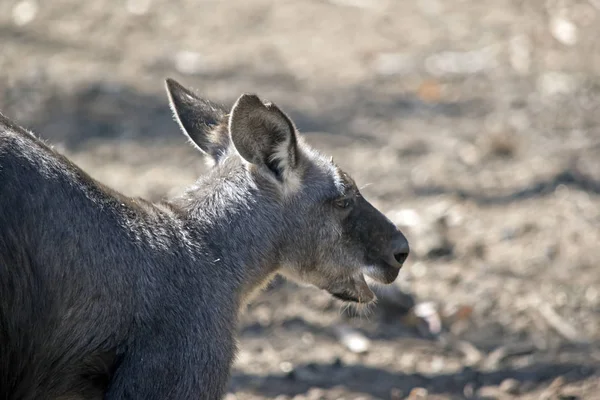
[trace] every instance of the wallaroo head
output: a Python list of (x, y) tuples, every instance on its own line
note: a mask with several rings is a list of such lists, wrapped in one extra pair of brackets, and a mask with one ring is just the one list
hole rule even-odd
[(207, 100), (202, 99), (172, 79), (166, 79), (166, 85), (171, 107), (182, 130), (213, 164), (211, 173), (216, 173), (220, 179), (229, 179), (240, 173), (262, 200), (253, 202), (253, 207), (261, 207), (261, 201), (270, 203), (273, 217), (272, 224), (277, 224), (279, 229), (266, 230), (277, 233), (271, 239), (275, 250), (279, 273), (296, 280), (313, 285), (344, 301), (367, 303), (375, 297), (365, 281), (365, 275), (378, 282), (388, 284), (395, 280), (409, 253), (408, 241), (392, 222), (376, 209), (362, 196), (353, 179), (332, 161), (312, 149), (305, 143), (288, 116), (274, 104), (263, 101), (254, 94), (244, 94), (239, 97), (229, 113)]

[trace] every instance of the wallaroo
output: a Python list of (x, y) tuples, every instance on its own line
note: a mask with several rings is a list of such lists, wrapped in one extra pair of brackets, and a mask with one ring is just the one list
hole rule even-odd
[(410, 250), (405, 236), (360, 194), (352, 178), (327, 158), (308, 147), (287, 115), (277, 106), (248, 93), (238, 98), (229, 113), (168, 78), (166, 84), (170, 105), (182, 131), (213, 165), (203, 177), (173, 200), (153, 204), (142, 199), (127, 197), (101, 184), (30, 133), (0, 114), (0, 400), (55, 399), (218, 399), (223, 397), (236, 347), (235, 334), (239, 312), (250, 296), (278, 273), (323, 289), (343, 301), (366, 303), (374, 298), (364, 275), (384, 284), (393, 283)]

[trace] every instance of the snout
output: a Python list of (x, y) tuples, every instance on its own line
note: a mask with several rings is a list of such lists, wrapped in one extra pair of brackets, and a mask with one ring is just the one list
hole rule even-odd
[(383, 284), (389, 284), (395, 281), (398, 276), (402, 266), (409, 254), (409, 245), (407, 240), (403, 234), (399, 231), (392, 237), (379, 259), (379, 262), (375, 262), (365, 269), (364, 273), (371, 278)]
[(398, 230), (390, 242), (389, 248), (387, 252), (386, 261), (390, 266), (400, 269), (407, 258), (409, 254), (409, 245), (408, 241), (404, 235)]

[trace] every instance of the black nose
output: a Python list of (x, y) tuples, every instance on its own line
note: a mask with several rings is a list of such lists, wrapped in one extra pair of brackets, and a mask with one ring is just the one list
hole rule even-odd
[(404, 235), (400, 234), (393, 239), (391, 243), (391, 253), (393, 256), (393, 260), (392, 264), (400, 268), (407, 258), (409, 254), (409, 245), (407, 240)]

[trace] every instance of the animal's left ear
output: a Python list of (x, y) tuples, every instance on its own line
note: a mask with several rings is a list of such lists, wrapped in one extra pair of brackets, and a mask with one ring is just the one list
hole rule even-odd
[(177, 121), (185, 135), (192, 141), (194, 145), (204, 153), (208, 155), (217, 163), (220, 157), (224, 155), (229, 145), (229, 138), (227, 131), (226, 119), (224, 110), (220, 107), (205, 99), (200, 98), (190, 90), (186, 88), (172, 78), (165, 81), (166, 89), (169, 99), (169, 103)]
[(298, 147), (295, 128), (289, 117), (275, 105), (270, 103), (264, 103), (254, 94), (244, 94), (235, 103), (230, 114), (229, 127), (231, 139), (236, 149), (241, 156), (250, 163), (262, 167), (280, 181), (284, 182), (297, 167), (298, 163)]

